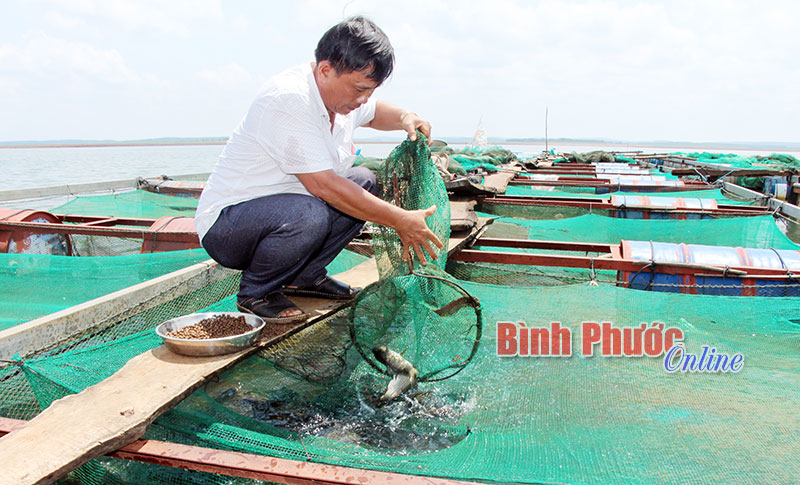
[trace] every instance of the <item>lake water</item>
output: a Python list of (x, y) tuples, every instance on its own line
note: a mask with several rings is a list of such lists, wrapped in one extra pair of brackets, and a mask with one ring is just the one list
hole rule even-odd
[[(0, 190), (43, 187), (166, 175), (171, 176), (210, 172), (223, 148), (222, 145), (196, 145), (192, 146), (92, 147), (62, 148), (0, 148)], [(639, 150), (649, 153), (660, 153), (682, 151), (697, 151), (697, 148), (679, 148), (647, 147), (612, 145), (555, 145), (556, 150), (567, 152), (585, 152), (598, 149), (622, 151), (629, 150)], [(359, 145), (364, 156), (386, 157), (396, 143), (364, 143)], [(544, 144), (504, 144), (504, 146), (524, 158), (544, 151)], [(772, 151), (734, 150), (743, 155), (757, 155), (774, 153)], [(790, 154), (800, 158), (800, 152), (781, 152)], [(453, 144), (453, 148), (462, 148), (464, 144)], [(724, 151), (710, 149), (706, 151)]]

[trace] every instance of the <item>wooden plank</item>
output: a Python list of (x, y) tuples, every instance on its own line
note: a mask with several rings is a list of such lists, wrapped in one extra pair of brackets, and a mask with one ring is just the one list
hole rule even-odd
[(225, 356), (194, 358), (178, 356), (161, 346), (132, 359), (110, 378), (77, 394), (60, 399), (24, 426), (0, 439), (0, 462), (7, 464), (0, 480), (1, 484), (50, 483), (91, 458), (110, 452), (141, 437), (152, 420), (190, 393), (207, 377), (226, 368), (254, 351), (255, 347), (247, 351)]
[(769, 198), (769, 206), (770, 210), (776, 211), (780, 214), (793, 220), (800, 221), (800, 209), (797, 205), (791, 204), (787, 202), (779, 200), (775, 198)]
[(470, 195), (474, 196), (479, 195), (491, 195), (495, 194), (495, 190), (487, 188), (482, 184), (474, 182), (467, 177), (463, 177), (445, 183), (445, 187), (449, 193), (460, 195)]
[(524, 168), (517, 164), (509, 164), (498, 167), (499, 172), (485, 176), (482, 184), (478, 184), (473, 182), (466, 177), (461, 178), (445, 183), (446, 187), (449, 192), (459, 195), (468, 196), (492, 195), (498, 193), (504, 193), (510, 180), (514, 178)]
[(504, 165), (500, 167), (500, 171), (494, 174), (489, 175), (484, 178), (484, 187), (497, 193), (504, 193), (509, 183), (519, 172), (523, 170), (523, 167), (515, 164), (510, 165)]
[[(8, 464), (0, 476), (0, 484), (50, 483), (90, 460), (126, 445), (141, 437), (151, 422), (192, 392), (211, 376), (225, 369), (262, 348), (284, 338), (287, 334), (277, 336), (269, 335), (248, 350), (223, 356), (207, 357), (187, 357), (173, 354), (162, 345), (131, 359), (117, 372), (105, 380), (78, 393), (58, 400), (24, 426), (0, 438), (0, 463)], [(335, 277), (353, 286), (366, 286), (378, 279), (375, 260), (371, 259)], [(482, 229), (484, 225), (480, 225), (465, 237), (451, 237), (449, 248), (456, 249), (471, 241)], [(289, 333), (293, 333), (313, 322), (293, 328)], [(327, 307), (322, 313), (333, 311), (336, 307)]]
[(729, 182), (723, 182), (723, 190), (727, 191), (739, 197), (756, 201), (760, 204), (765, 204), (770, 211), (775, 211), (784, 216), (794, 220), (800, 220), (800, 208), (798, 206), (752, 190)]
[(477, 201), (473, 200), (454, 199), (450, 201), (451, 217), (451, 231), (455, 232), (460, 231), (469, 231), (478, 223), (478, 219), (474, 209)]

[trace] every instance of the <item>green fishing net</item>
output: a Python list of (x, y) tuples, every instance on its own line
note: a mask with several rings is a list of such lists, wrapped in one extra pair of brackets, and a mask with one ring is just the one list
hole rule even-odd
[(800, 160), (789, 154), (772, 154), (768, 156), (759, 155), (747, 156), (731, 153), (720, 153), (704, 152), (682, 153), (679, 152), (674, 154), (684, 156), (695, 158), (699, 162), (720, 164), (740, 168), (762, 168), (768, 166), (779, 167), (800, 168)]
[[(416, 143), (406, 140), (395, 148), (382, 166), (378, 176), (382, 199), (399, 207), (409, 210), (423, 210), (435, 205), (437, 211), (426, 219), (428, 226), (444, 245), (441, 249), (431, 247), (436, 251), (437, 259), (431, 263), (443, 269), (446, 259), (448, 242), (450, 234), (450, 206), (444, 183), (431, 160), (430, 153), (425, 136), (419, 133)], [(403, 245), (394, 229), (383, 226), (376, 226), (372, 242), (381, 279), (406, 274), (410, 268), (403, 258)], [(420, 268), (420, 262), (414, 254), (414, 268)]]
[[(475, 353), (480, 335), (480, 304), (458, 285), (443, 269), (446, 264), (450, 230), (450, 206), (444, 183), (432, 161), (426, 138), (419, 133), (416, 142), (406, 140), (391, 152), (378, 175), (382, 199), (407, 210), (423, 210), (435, 204), (438, 210), (425, 221), (444, 246), (436, 250), (437, 258), (424, 266), (414, 254), (411, 263), (403, 259), (403, 245), (394, 229), (378, 226), (371, 239), (381, 280), (359, 292), (352, 307), (351, 322), (353, 344), (363, 358), (377, 370), (383, 371), (370, 351), (377, 346), (384, 346), (400, 353), (416, 367), (422, 380), (446, 377), (463, 368)], [(448, 346), (448, 352), (441, 351), (444, 345)]]
[[(772, 169), (776, 170), (800, 168), (800, 160), (789, 154), (754, 155), (750, 156), (732, 153), (695, 152), (689, 153), (679, 153), (673, 154), (694, 158), (697, 162), (717, 165), (734, 169)], [(764, 177), (745, 176), (743, 177), (735, 177), (735, 183), (742, 186), (759, 191), (763, 191), (765, 184)]]
[(193, 217), (196, 210), (198, 199), (187, 197), (180, 197), (150, 192), (142, 189), (120, 192), (102, 195), (81, 195), (68, 202), (50, 210), (51, 212), (61, 214), (80, 214), (94, 216), (100, 216), (126, 218), (151, 218), (156, 219), (164, 216)]
[[(459, 149), (455, 149), (449, 146), (433, 146), (430, 150), (434, 157), (445, 160), (439, 166), (454, 176), (466, 176), (469, 172), (473, 173), (480, 171), (492, 173), (497, 172), (500, 166), (517, 160), (517, 156), (510, 150), (497, 146), (482, 148), (467, 147)], [(354, 166), (364, 166), (378, 173), (382, 170), (385, 159), (366, 157), (359, 155), (354, 162)]]
[[(334, 382), (311, 382), (274, 364), (262, 354), (252, 357), (219, 376), (150, 426), (147, 438), (304, 461), (453, 479), (508, 483), (795, 483), (800, 472), (797, 409), (800, 404), (800, 357), (798, 353), (800, 299), (692, 295), (635, 291), (610, 286), (581, 284), (553, 287), (501, 285), (463, 282), (468, 291), (478, 296), (486, 308), (486, 328), (475, 361), (456, 377), (420, 387), (427, 395), (411, 400), (399, 400), (381, 408), (368, 407), (368, 395), (384, 381), (352, 350), (343, 357), (349, 368)], [(688, 348), (697, 353), (701, 345), (714, 345), (720, 352), (744, 354), (745, 366), (738, 374), (666, 373), (660, 358), (581, 358), (498, 358), (496, 351), (496, 321), (524, 321), (530, 326), (544, 326), (556, 321), (576, 332), (576, 355), (581, 321), (608, 321), (622, 327), (657, 321), (683, 329)], [(161, 344), (151, 331), (99, 347), (26, 362), (28, 376), (42, 399), (52, 400), (100, 381), (132, 356)], [(151, 466), (104, 458), (82, 474), (80, 483), (152, 483), (156, 480), (177, 484), (236, 483), (231, 477), (185, 475)], [(324, 348), (324, 338), (312, 339), (317, 324), (292, 337), (292, 345), (313, 340)], [(325, 332), (346, 331), (347, 319), (327, 323)]]
[[(438, 276), (443, 260), (422, 267), (415, 259), (413, 274), (401, 259), (381, 261), (382, 280), (362, 291), (352, 306), (307, 328), (216, 376), (149, 427), (145, 438), (302, 461), (416, 475), (497, 483), (795, 483), (800, 473), (800, 417), (799, 297), (775, 298), (698, 295), (636, 291), (607, 284), (589, 285), (585, 273), (573, 284), (550, 286), (496, 274), (470, 278), (485, 270), (480, 263), (457, 262), (460, 280), (442, 276), (481, 300), (485, 328), (478, 334), (473, 306), (449, 305), (465, 297), (457, 287), (426, 276)], [(217, 295), (207, 287), (121, 321), (110, 336), (94, 336), (87, 344), (25, 360), (0, 369), (0, 415), (28, 419), (51, 401), (95, 384), (121, 367), (129, 358), (162, 344), (151, 329), (166, 318), (190, 312), (234, 310), (237, 278), (222, 281)], [(776, 247), (791, 247), (764, 218), (730, 221), (629, 221), (591, 216), (564, 221), (526, 221), (507, 217), (489, 228), (508, 232), (490, 236), (566, 240), (608, 240), (637, 234), (650, 239), (688, 238), (697, 243), (747, 245), (749, 240)], [(611, 322), (622, 328), (657, 321), (683, 329), (688, 350), (697, 353), (702, 345), (712, 345), (720, 352), (744, 354), (746, 364), (738, 374), (666, 373), (660, 358), (584, 358), (578, 354), (580, 325), (584, 321)], [(80, 483), (245, 483), (240, 479), (103, 457), (81, 468), (71, 477)], [(575, 355), (563, 358), (497, 357), (497, 321), (543, 326), (556, 321), (575, 332)], [(367, 354), (374, 344), (388, 345), (419, 367), (420, 374), (447, 380), (420, 383), (414, 394), (378, 407), (374, 402), (389, 379), (352, 344), (351, 331)], [(389, 231), (375, 235), (377, 245), (402, 254)], [(424, 146), (408, 143), (397, 153), (425, 159)], [(477, 341), (476, 354), (457, 376), (452, 365), (466, 359)], [(408, 196), (423, 206), (432, 204), (426, 197)], [(440, 215), (439, 211), (428, 220), (432, 228)], [(423, 164), (419, 174), (426, 181), (428, 170)], [(407, 161), (412, 170), (420, 169), (419, 163)], [(408, 194), (416, 185), (410, 177)]]

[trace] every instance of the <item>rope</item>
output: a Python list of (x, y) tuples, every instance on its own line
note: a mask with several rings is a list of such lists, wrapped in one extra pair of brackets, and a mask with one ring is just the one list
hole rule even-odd
[(700, 177), (703, 182), (707, 184), (709, 183), (707, 177), (703, 174), (695, 167), (693, 167), (693, 171)]
[(729, 175), (735, 172), (737, 169), (732, 169), (717, 179), (713, 184), (721, 187), (724, 186), (724, 181), (723, 179)]
[(786, 264), (784, 260), (778, 251), (774, 248), (770, 248), (777, 256), (780, 261), (783, 268), (787, 271), (787, 275), (791, 278), (795, 278), (795, 275), (791, 270)]
[(649, 243), (651, 251), (651, 256), (649, 264), (645, 266), (636, 272), (634, 276), (630, 280), (630, 284), (634, 283), (636, 276), (642, 271), (648, 268), (651, 268), (650, 275), (650, 279), (646, 285), (645, 284), (644, 290), (647, 290), (651, 288), (654, 280), (655, 274), (655, 270), (656, 262), (654, 258), (654, 245), (652, 240), (650, 240)]
[(589, 272), (590, 276), (590, 280), (589, 284), (595, 286), (599, 285), (598, 284), (594, 267), (594, 257), (590, 257), (590, 270)]

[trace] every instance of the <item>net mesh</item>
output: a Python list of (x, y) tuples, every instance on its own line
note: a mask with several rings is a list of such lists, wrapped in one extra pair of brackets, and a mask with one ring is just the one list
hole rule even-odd
[(76, 257), (51, 255), (0, 253), (0, 331), (31, 320), (128, 287), (177, 270), (208, 259), (207, 253), (203, 249), (146, 254), (100, 257)]
[(501, 217), (495, 221), (488, 231), (497, 231), (505, 225), (516, 226), (510, 230), (523, 235), (522, 239), (608, 243), (618, 243), (622, 240), (638, 240), (753, 248), (800, 249), (800, 246), (791, 241), (777, 226), (772, 216), (763, 216), (717, 219), (689, 220), (670, 220), (616, 219), (593, 214), (588, 214), (572, 218), (559, 220), (531, 220), (509, 217)]
[[(446, 260), (447, 244), (450, 234), (450, 207), (444, 183), (437, 170), (431, 161), (430, 153), (425, 136), (419, 133), (416, 143), (407, 140), (395, 148), (382, 166), (378, 174), (382, 199), (395, 205), (410, 210), (423, 210), (435, 205), (437, 211), (426, 219), (429, 228), (445, 245), (440, 249), (433, 247), (438, 258), (431, 263), (443, 269)], [(403, 259), (403, 245), (395, 231), (385, 226), (376, 225), (373, 237), (373, 246), (381, 279), (407, 274), (410, 266)], [(412, 254), (414, 267), (419, 268), (420, 262), (416, 254)]]
[[(709, 189), (707, 190), (686, 191), (678, 192), (624, 192), (624, 195), (637, 196), (689, 198), (715, 199), (721, 204), (751, 205), (755, 201), (736, 199), (734, 195), (724, 192), (720, 189)], [(609, 199), (611, 194), (581, 193), (572, 192), (565, 190), (551, 190), (535, 189), (531, 186), (519, 185), (510, 185), (506, 188), (505, 195), (515, 195), (547, 197), (575, 197), (591, 199)]]
[[(800, 474), (800, 418), (796, 411), (800, 405), (800, 297), (773, 298), (646, 292), (599, 284), (576, 283), (565, 278), (553, 287), (549, 282), (560, 277), (541, 270), (541, 280), (527, 277), (530, 267), (488, 271), (480, 263), (448, 262), (445, 268), (461, 279), (451, 280), (482, 302), (483, 332), (476, 336), (474, 326), (449, 326), (435, 310), (462, 294), (451, 285), (390, 268), (386, 283), (365, 289), (358, 303), (245, 360), (210, 381), (149, 427), (147, 438), (298, 460), (455, 479), (524, 483), (609, 483), (742, 482), (794, 483)], [(0, 369), (0, 415), (27, 420), (55, 399), (98, 382), (121, 367), (131, 357), (161, 344), (151, 329), (169, 317), (199, 311), (234, 311), (238, 272), (208, 287), (187, 294), (176, 287), (174, 296), (151, 308), (130, 308), (92, 333)], [(576, 337), (572, 358), (498, 358), (497, 321), (542, 326), (557, 322), (579, 335), (582, 321), (611, 322), (619, 328), (657, 321), (683, 330), (687, 351), (698, 353), (702, 344), (746, 358), (742, 370), (735, 374), (665, 372), (661, 358), (581, 358)], [(622, 238), (736, 246), (796, 249), (769, 218), (690, 221), (634, 221), (590, 215), (563, 221), (534, 221), (505, 217), (491, 226), (488, 236), (607, 242)], [(353, 327), (379, 336), (367, 338), (366, 349), (376, 339), (400, 350), (429, 372), (447, 364), (443, 356), (463, 358), (471, 340), (480, 342), (470, 364), (447, 380), (423, 382), (410, 394), (384, 405), (375, 402), (387, 379), (352, 342)], [(253, 483), (246, 480), (101, 457), (71, 474), (70, 480), (80, 483)], [(330, 271), (332, 275), (364, 259), (345, 253), (348, 260)], [(441, 265), (414, 268), (438, 275)], [(417, 145), (407, 145), (403, 153), (422, 149)], [(456, 312), (472, 313), (472, 307), (459, 307)]]
[[(404, 261), (402, 242), (394, 230), (380, 225), (373, 235), (373, 244), (380, 280), (359, 293), (354, 302), (350, 316), (353, 343), (359, 354), (373, 369), (388, 374), (372, 355), (372, 349), (382, 346), (401, 354), (420, 372), (420, 380), (441, 379), (461, 370), (474, 354), (480, 335), (480, 318), (479, 303), (455, 283), (454, 279), (442, 269), (446, 266), (450, 227), (450, 206), (443, 180), (432, 161), (426, 138), (419, 132), (416, 142), (406, 140), (392, 151), (378, 174), (382, 199), (408, 210), (423, 210), (435, 204), (437, 211), (426, 219), (428, 226), (444, 245), (441, 249), (434, 248), (437, 258), (424, 266), (414, 254), (410, 262)], [(446, 345), (448, 352), (441, 351)]]
[[(798, 313), (798, 299), (763, 299), (636, 292), (612, 287), (579, 285), (545, 288), (461, 283), (485, 304), (487, 330), (473, 364), (451, 379), (419, 386), (424, 395), (365, 413), (367, 395), (380, 377), (350, 348), (345, 356), (346, 369), (335, 382), (314, 383), (270, 361), (268, 354), (251, 357), (193, 395), (150, 427), (148, 437), (292, 459), (444, 477), (526, 483), (554, 482), (587, 483), (629, 482), (667, 483), (693, 481), (730, 482), (745, 476), (758, 482), (791, 483), (800, 471), (796, 434), (800, 421), (795, 410), (800, 403), (800, 360), (795, 349), (800, 333), (800, 325), (784, 316)], [(684, 330), (688, 349), (711, 343), (721, 352), (745, 354), (745, 367), (735, 375), (665, 373), (658, 358), (497, 358), (494, 322), (521, 320), (539, 326), (555, 320), (576, 331), (581, 321), (610, 321), (621, 327), (657, 320)], [(160, 343), (149, 332), (103, 346), (104, 363), (90, 349), (25, 364), (35, 371), (34, 386), (56, 396), (98, 381), (128, 357)], [(326, 331), (346, 335), (348, 323), (345, 314), (326, 321)], [(295, 336), (296, 342), (306, 342), (317, 325)], [(136, 469), (124, 470), (128, 480), (139, 476)]]
[[(617, 245), (623, 240), (650, 241), (729, 247), (799, 250), (800, 246), (781, 231), (772, 216), (698, 220), (651, 220), (617, 219), (589, 214), (562, 220), (535, 220), (507, 217), (497, 218), (484, 234), (488, 238), (585, 242), (612, 244)], [(586, 268), (489, 263), (469, 263), (449, 261), (447, 271), (460, 279), (506, 285), (554, 286), (593, 282), (616, 285), (626, 282), (617, 271)], [(798, 284), (797, 280), (781, 281), (759, 281), (754, 284), (744, 284), (740, 278), (698, 278), (691, 282), (677, 277), (650, 277), (657, 269), (636, 276), (646, 279), (650, 290), (684, 292), (724, 292), (737, 295), (750, 288), (764, 296), (778, 296), (797, 295)], [(473, 248), (487, 251), (579, 256), (602, 258), (604, 253), (481, 246)]]
[(158, 218), (164, 216), (193, 217), (197, 205), (198, 199), (165, 195), (140, 189), (103, 195), (89, 195), (77, 196), (70, 201), (51, 209), (52, 212), (62, 214), (82, 214), (96, 216), (142, 218)]

